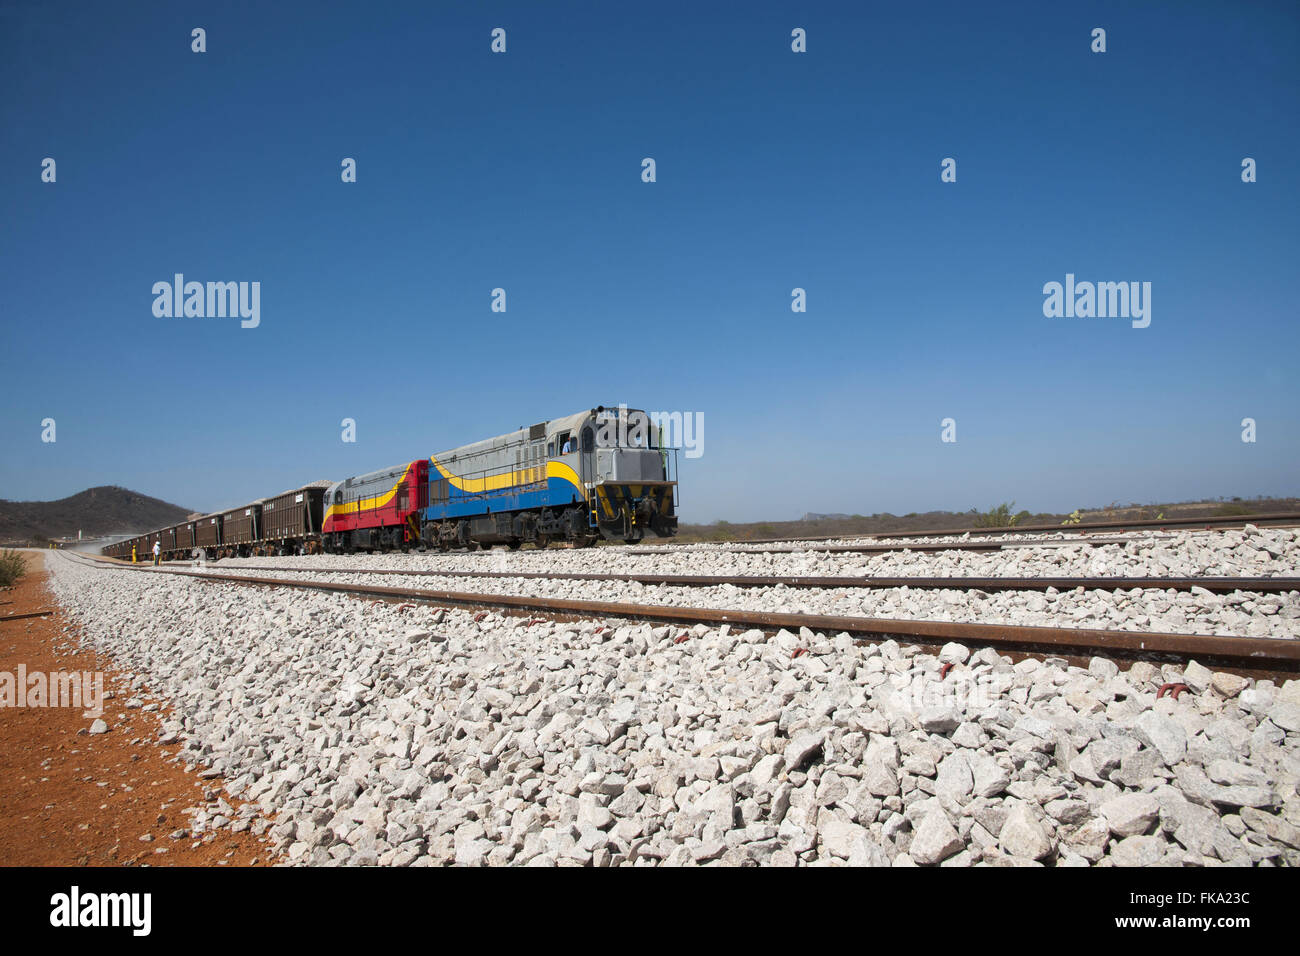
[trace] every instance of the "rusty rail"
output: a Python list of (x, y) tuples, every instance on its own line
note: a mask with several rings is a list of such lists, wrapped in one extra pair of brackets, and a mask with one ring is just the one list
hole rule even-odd
[(27, 619), (42, 617), (51, 615), (56, 612), (52, 609), (44, 609), (46, 610), (5, 615), (0, 615), (0, 624), (7, 621)]
[(227, 569), (232, 572), (269, 572), (384, 576), (583, 581), (697, 587), (729, 585), (746, 588), (783, 587), (795, 589), (884, 589), (905, 587), (919, 589), (971, 589), (984, 591), (1101, 589), (1106, 590), (1154, 589), (1190, 591), (1197, 587), (1216, 594), (1244, 591), (1259, 593), (1283, 593), (1300, 590), (1300, 578), (1284, 577), (1010, 577), (826, 576), (722, 576), (637, 573), (613, 574), (566, 572), (370, 569), (307, 567), (277, 567), (255, 568), (240, 566)]
[[(822, 539), (799, 539), (814, 542), (808, 546), (764, 547), (760, 550), (749, 546), (766, 544), (758, 541), (719, 542), (718, 550), (730, 553), (783, 554), (812, 552), (825, 553), (889, 553), (905, 551), (926, 552), (954, 551), (991, 552), (1023, 548), (1059, 548), (1081, 546), (1093, 547), (1111, 544), (1123, 545), (1132, 542), (1143, 543), (1162, 539), (1152, 538), (1094, 537), (1072, 538), (1035, 538), (1019, 540), (963, 540), (947, 542), (925, 542), (905, 541), (891, 544), (867, 543), (836, 545), (816, 543)], [(667, 544), (643, 548), (629, 549), (625, 553), (638, 556), (660, 556), (666, 553), (683, 553), (666, 551)], [(689, 549), (694, 545), (686, 544), (680, 548)]]
[(1057, 627), (871, 618), (731, 609), (679, 608), (668, 606), (376, 586), (157, 569), (149, 573), (176, 574), (200, 580), (244, 586), (281, 587), (404, 601), (492, 608), (582, 617), (614, 617), (672, 624), (734, 625), (767, 630), (808, 628), (814, 631), (909, 638), (919, 643), (966, 642), (1022, 653), (1093, 654), (1137, 658), (1195, 659), (1204, 664), (1222, 664), (1275, 674), (1300, 672), (1300, 640)]
[(774, 544), (805, 541), (821, 541), (858, 538), (889, 539), (973, 535), (996, 535), (1026, 533), (1086, 533), (1099, 530), (1117, 531), (1168, 528), (1174, 529), (1202, 527), (1206, 530), (1231, 530), (1243, 528), (1248, 524), (1259, 526), (1300, 526), (1300, 512), (1273, 512), (1253, 515), (1186, 517), (1159, 519), (1137, 519), (1126, 521), (1104, 521), (1054, 525), (1047, 524), (984, 528), (963, 528), (939, 530), (878, 532), (843, 532), (836, 534), (755, 539), (744, 539), (716, 543), (725, 544)]

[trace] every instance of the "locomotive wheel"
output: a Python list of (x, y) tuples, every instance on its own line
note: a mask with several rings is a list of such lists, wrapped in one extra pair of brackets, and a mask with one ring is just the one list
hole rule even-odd
[(549, 535), (538, 535), (534, 543), (536, 548), (539, 550), (544, 550), (550, 545), (550, 539)]
[(490, 551), (493, 547), (492, 543), (488, 542), (479, 542), (478, 547), (483, 551)]
[(518, 539), (512, 539), (508, 544), (509, 550), (516, 551), (520, 549), (522, 541)]

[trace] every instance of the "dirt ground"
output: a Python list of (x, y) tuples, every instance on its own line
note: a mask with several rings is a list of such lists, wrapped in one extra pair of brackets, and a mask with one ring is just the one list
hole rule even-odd
[[(124, 708), (125, 701), (135, 695), (148, 704), (151, 698), (129, 688), (109, 658), (75, 647), (76, 631), (62, 632), (67, 623), (46, 587), (42, 553), (26, 552), (29, 572), (11, 589), (0, 591), (0, 671), (17, 677), (20, 663), (28, 672), (104, 671), (106, 734), (89, 735), (92, 720), (80, 707), (0, 706), (0, 866), (263, 865), (277, 861), (272, 848), (250, 832), (235, 833), (225, 829), (195, 839), (189, 835), (190, 817), (182, 811), (224, 797), (233, 807), (241, 804), (223, 791), (220, 779), (205, 780), (172, 759), (178, 747), (157, 745), (165, 706), (154, 712)], [(56, 608), (52, 616), (6, 621), (6, 616)]]

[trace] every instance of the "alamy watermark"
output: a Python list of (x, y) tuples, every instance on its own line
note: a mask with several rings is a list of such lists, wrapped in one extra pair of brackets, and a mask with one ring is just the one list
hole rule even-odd
[(996, 704), (1012, 683), (1006, 676), (985, 672), (976, 674), (961, 669), (937, 680), (934, 675), (922, 673), (913, 674), (903, 685), (885, 689), (883, 693), (893, 708), (917, 715), (928, 709), (950, 707), (965, 715), (979, 714)]
[(1129, 318), (1133, 328), (1147, 328), (1151, 322), (1151, 282), (1076, 282), (1074, 273), (1066, 273), (1064, 284), (1054, 281), (1047, 282), (1042, 289), (1044, 296), (1043, 315), (1050, 318), (1068, 317)]
[(241, 328), (256, 328), (260, 323), (260, 281), (220, 282), (185, 281), (183, 274), (175, 274), (172, 283), (165, 280), (154, 283), (152, 289), (154, 297), (153, 315), (160, 318), (183, 317), (212, 318), (241, 317)]
[(702, 458), (704, 425), (702, 412), (658, 411), (648, 413), (637, 410), (629, 410), (625, 404), (620, 404), (617, 409), (607, 409), (598, 415), (597, 447), (649, 447), (649, 438), (654, 438), (656, 446), (662, 448), (681, 448), (688, 459)]
[(68, 893), (54, 893), (50, 899), (51, 911), (49, 919), (50, 925), (57, 928), (96, 927), (129, 927), (135, 937), (149, 936), (151, 929), (152, 895), (146, 892), (120, 893), (83, 893), (77, 885), (73, 885)]
[(16, 673), (0, 670), (0, 708), (51, 707), (81, 708), (85, 717), (97, 718), (102, 716), (104, 708), (104, 672), (57, 671), (49, 674), (41, 671), (28, 671), (25, 664), (20, 664)]

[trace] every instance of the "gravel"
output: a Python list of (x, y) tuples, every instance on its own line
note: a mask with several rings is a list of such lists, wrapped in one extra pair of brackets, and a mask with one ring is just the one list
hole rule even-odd
[[(379, 604), (332, 594), (243, 588), (166, 575), (105, 570), (55, 552), (47, 556), (52, 594), (76, 621), (82, 642), (108, 654), (174, 708), (162, 737), (178, 741), (184, 761), (222, 773), (227, 791), (276, 816), (268, 832), (287, 862), (320, 865), (1297, 865), (1300, 821), (1300, 682), (1247, 679), (1141, 662), (1124, 671), (1102, 657), (1081, 668), (1056, 659), (1013, 662), (992, 650), (950, 645), (934, 656), (890, 640), (864, 645), (846, 635), (653, 626), (618, 620), (560, 623), (492, 613)], [(1096, 549), (1024, 549), (993, 556), (952, 552), (950, 567), (934, 568), (935, 554), (910, 554), (907, 574), (991, 573), (977, 561), (1015, 562), (1013, 573), (1095, 573), (1045, 562), (1109, 562), (1110, 573), (1152, 573), (1158, 559), (1170, 574), (1291, 573), (1297, 552), (1292, 531), (1197, 536)], [(470, 567), (547, 565), (568, 570), (627, 570), (633, 559), (611, 548), (577, 552), (282, 559), (285, 564)], [(698, 548), (674, 561), (691, 573), (810, 573), (810, 569), (737, 568), (741, 561), (817, 562), (815, 573), (842, 573), (809, 556), (735, 554)], [(1227, 603), (1216, 609), (1294, 628), (1295, 595)], [(196, 816), (191, 833), (241, 823), (215, 812)], [(1132, 627), (1152, 627), (1151, 614), (1130, 598), (1125, 613)], [(1159, 685), (1175, 680), (1202, 688), (1156, 699)], [(885, 556), (833, 556), (859, 572)], [(937, 613), (942, 592), (909, 592)], [(1211, 562), (1203, 542), (1222, 540)], [(526, 582), (492, 581), (490, 591)]]
[[(518, 593), (556, 598), (800, 613), (1023, 625), (1042, 625), (1295, 639), (1300, 632), (1300, 591), (1271, 594), (1237, 591), (1225, 594), (1152, 588), (984, 592), (976, 589), (821, 589), (702, 587), (511, 578), (472, 578), (438, 575), (439, 571), (634, 573), (714, 575), (897, 576), (1103, 576), (1190, 576), (1293, 577), (1300, 566), (1300, 532), (1290, 529), (1256, 529), (1250, 526), (1241, 531), (1175, 533), (1156, 538), (1132, 535), (1122, 544), (1086, 545), (1070, 537), (1016, 536), (1022, 546), (995, 553), (902, 551), (879, 554), (778, 553), (759, 549), (734, 551), (714, 546), (666, 547), (647, 557), (620, 548), (447, 554), (333, 555), (216, 561), (203, 565), (207, 570), (354, 583), (482, 593)], [(370, 570), (429, 571), (429, 576), (365, 575)], [(275, 569), (306, 565), (338, 574), (296, 574)]]
[[(1072, 536), (1010, 536), (991, 539), (998, 544), (1016, 543), (998, 552), (901, 550), (882, 553), (831, 553), (809, 549), (790, 553), (754, 548), (738, 550), (720, 545), (663, 546), (646, 555), (620, 546), (573, 550), (563, 549), (506, 551), (395, 554), (370, 556), (319, 555), (303, 558), (223, 560), (221, 566), (240, 563), (261, 566), (276, 562), (350, 568), (363, 561), (373, 568), (438, 570), (461, 569), (546, 572), (561, 570), (601, 573), (727, 574), (907, 576), (1015, 576), (1036, 575), (1073, 576), (1295, 576), (1300, 565), (1300, 529), (1247, 527), (1243, 530), (1207, 532), (1178, 532), (1156, 537), (1139, 534), (1107, 536), (1108, 544), (1090, 544)], [(925, 544), (979, 540), (965, 536), (959, 539), (926, 539)], [(889, 544), (904, 548), (908, 542), (890, 540)]]

